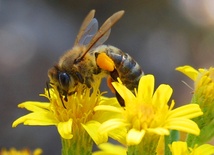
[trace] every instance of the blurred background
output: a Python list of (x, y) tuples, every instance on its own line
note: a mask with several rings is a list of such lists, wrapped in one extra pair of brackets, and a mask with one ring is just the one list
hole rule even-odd
[[(125, 14), (121, 20), (112, 28), (111, 35), (106, 43), (115, 46), (128, 53), (142, 66), (146, 74), (150, 73), (155, 75), (156, 79), (156, 85), (163, 83), (169, 83), (174, 89), (173, 97), (176, 101), (176, 106), (189, 102), (191, 97), (191, 89), (181, 82), (183, 80), (191, 85), (192, 83), (187, 77), (175, 71), (176, 66), (189, 64), (196, 68), (213, 66), (214, 61), (214, 1), (210, 0), (197, 1), (193, 0), (161, 0), (157, 1), (143, 0), (81, 0), (77, 1), (71, 0), (36, 0), (38, 1), (26, 0), (19, 1), (13, 0), (0, 0), (0, 148), (4, 147), (8, 148), (13, 147), (19, 148), (28, 147), (32, 149), (39, 147), (43, 149), (45, 154), (59, 155), (61, 151), (61, 147), (60, 138), (56, 129), (54, 126), (46, 127), (32, 127), (20, 125), (14, 129), (11, 126), (12, 122), (19, 117), (27, 113), (27, 111), (17, 108), (18, 103), (29, 100), (48, 101), (44, 98), (38, 95), (44, 92), (45, 84), (48, 79), (47, 74), (47, 70), (56, 63), (61, 55), (67, 50), (71, 48), (83, 19), (91, 9), (96, 9), (96, 17), (101, 25), (108, 17), (117, 11), (121, 10), (125, 10)], [(102, 90), (109, 90), (104, 85)]]

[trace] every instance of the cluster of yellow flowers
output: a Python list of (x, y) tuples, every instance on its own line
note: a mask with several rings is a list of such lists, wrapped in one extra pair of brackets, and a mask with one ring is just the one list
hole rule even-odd
[[(162, 84), (155, 89), (155, 79), (153, 75), (148, 75), (142, 76), (136, 89), (134, 94), (124, 86), (122, 82), (113, 82), (112, 84), (115, 89), (125, 101), (125, 107), (121, 107), (115, 97), (111, 98), (105, 97), (99, 90), (99, 82), (92, 89), (87, 89), (83, 92), (77, 92), (68, 97), (68, 101), (64, 107), (61, 99), (55, 87), (45, 91), (45, 94), (41, 95), (48, 98), (50, 102), (39, 102), (29, 101), (19, 104), (18, 107), (28, 109), (30, 113), (15, 120), (12, 125), (14, 127), (22, 123), (25, 125), (39, 125), (43, 126), (50, 125), (55, 125), (62, 139), (62, 155), (74, 154), (113, 155), (141, 155), (139, 154), (151, 155), (155, 154), (162, 155), (197, 155), (201, 154), (208, 155), (214, 154), (214, 145), (206, 144), (214, 135), (214, 68), (196, 70), (189, 66), (183, 66), (176, 69), (191, 78), (194, 82), (194, 88), (193, 97), (191, 102), (174, 109), (175, 101), (170, 99), (174, 90), (167, 84)], [(187, 136), (185, 141), (180, 141), (179, 132), (186, 132)], [(116, 145), (108, 143), (108, 137), (117, 141), (122, 145)], [(93, 141), (101, 150), (92, 153)]]
[(12, 148), (8, 150), (4, 148), (3, 147), (0, 151), (0, 155), (41, 155), (42, 154), (42, 150), (39, 148), (35, 149), (33, 152), (26, 148), (25, 148), (21, 150), (17, 150), (14, 148)]

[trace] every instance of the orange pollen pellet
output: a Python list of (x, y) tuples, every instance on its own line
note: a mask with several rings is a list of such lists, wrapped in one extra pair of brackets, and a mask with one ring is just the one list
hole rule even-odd
[(102, 69), (109, 71), (113, 71), (115, 67), (113, 60), (108, 56), (107, 57), (106, 53), (100, 53), (98, 56), (96, 62), (97, 60), (97, 65)]

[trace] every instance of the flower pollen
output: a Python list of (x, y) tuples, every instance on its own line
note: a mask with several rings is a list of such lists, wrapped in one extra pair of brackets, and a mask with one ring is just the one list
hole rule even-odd
[(137, 111), (133, 111), (132, 113), (133, 114), (128, 116), (132, 118), (132, 122), (133, 122), (132, 124), (133, 128), (137, 129), (138, 130), (147, 129), (149, 127), (155, 116), (155, 112), (153, 107), (151, 106), (153, 105), (145, 104), (141, 104), (137, 105), (135, 109)]

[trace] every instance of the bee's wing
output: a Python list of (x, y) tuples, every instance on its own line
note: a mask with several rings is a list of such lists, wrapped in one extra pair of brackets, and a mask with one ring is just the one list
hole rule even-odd
[(100, 45), (104, 43), (108, 38), (110, 34), (111, 28), (122, 16), (124, 13), (123, 9), (122, 11), (117, 12), (107, 19), (97, 32), (94, 36), (91, 41), (88, 45), (86, 51), (83, 55), (83, 56), (93, 47), (99, 46)]
[[(80, 41), (83, 40), (84, 43), (86, 43), (89, 41), (91, 41), (87, 44), (89, 45), (85, 44), (83, 45), (86, 45), (86, 49), (84, 53), (78, 58), (76, 60), (77, 62), (82, 60), (86, 54), (88, 52), (94, 47), (96, 47), (102, 44), (106, 41), (110, 34), (111, 28), (122, 16), (124, 13), (124, 11), (119, 11), (117, 12), (107, 19), (94, 36), (93, 33), (91, 33), (91, 36), (86, 33), (85, 33), (88, 27), (89, 31), (88, 32), (95, 32), (90, 29), (95, 28), (96, 22), (98, 24), (97, 20), (92, 19), (94, 15), (94, 14), (92, 15), (91, 11), (87, 17), (85, 19), (82, 25), (79, 33), (75, 42), (75, 46), (77, 43), (78, 45)], [(82, 38), (86, 38), (84, 39), (80, 39)], [(91, 25), (90, 26), (90, 27), (87, 26)], [(95, 25), (93, 25), (94, 23)]]
[(98, 23), (96, 19), (94, 18), (95, 10), (91, 10), (84, 20), (82, 24), (78, 34), (75, 41), (74, 45), (85, 45), (89, 44), (89, 43), (93, 37), (96, 33), (98, 29)]
[(91, 41), (91, 40), (97, 32), (98, 30), (98, 22), (94, 17), (89, 24), (84, 31), (84, 32), (81, 37), (79, 41), (78, 42), (79, 45), (88, 45)]
[(108, 38), (110, 34), (111, 30), (111, 27), (103, 36), (96, 41), (94, 45), (91, 45), (93, 46), (89, 49), (91, 49), (103, 44)]

